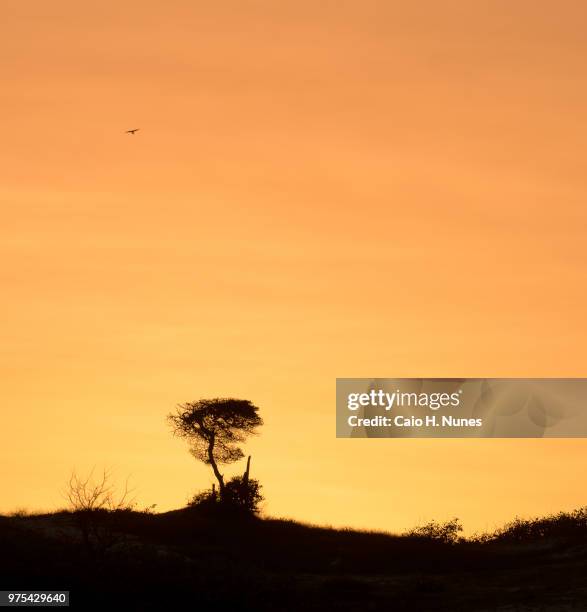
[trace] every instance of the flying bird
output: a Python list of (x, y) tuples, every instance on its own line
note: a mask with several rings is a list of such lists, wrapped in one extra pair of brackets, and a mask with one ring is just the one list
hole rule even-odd
[(139, 131), (140, 128), (134, 128), (136, 129), (127, 130), (125, 133), (133, 135), (138, 131)]

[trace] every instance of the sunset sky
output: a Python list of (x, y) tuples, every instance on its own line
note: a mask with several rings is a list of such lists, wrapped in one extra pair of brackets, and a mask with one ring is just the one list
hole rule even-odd
[[(586, 376), (587, 229), (587, 5), (582, 1), (292, 1), (7, 1), (3, 3), (0, 27), (0, 163), (1, 343), (0, 510), (56, 508), (65, 504), (60, 493), (72, 469), (111, 466), (122, 481), (129, 474), (140, 505), (172, 510), (213, 481), (210, 469), (193, 461), (183, 440), (173, 438), (164, 417), (180, 402), (218, 396), (246, 397), (259, 406), (266, 425), (246, 447), (252, 455), (252, 474), (264, 484), (267, 514), (332, 525), (402, 530), (424, 520), (460, 517), (468, 531), (493, 527), (517, 515), (543, 514), (586, 504), (587, 440), (336, 440), (335, 435), (335, 377)], [(243, 464), (226, 467), (225, 474), (242, 472)]]

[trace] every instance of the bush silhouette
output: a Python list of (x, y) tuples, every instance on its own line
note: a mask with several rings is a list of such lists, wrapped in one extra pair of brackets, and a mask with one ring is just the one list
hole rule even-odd
[(263, 497), (260, 492), (261, 486), (259, 482), (255, 479), (250, 479), (243, 477), (235, 476), (226, 483), (226, 503), (242, 509), (248, 512), (255, 514), (259, 512), (259, 504), (263, 501)]
[(474, 538), (476, 541), (491, 542), (528, 542), (551, 539), (579, 542), (587, 541), (587, 506), (569, 512), (560, 512), (549, 516), (529, 519), (516, 518), (494, 532), (490, 534), (483, 534)]
[(444, 523), (440, 523), (433, 520), (428, 523), (414, 528), (406, 533), (407, 537), (438, 541), (447, 544), (456, 544), (459, 540), (459, 534), (463, 529), (458, 518), (454, 518)]
[(214, 486), (210, 489), (198, 493), (188, 502), (188, 506), (210, 514), (238, 513), (251, 515), (258, 514), (260, 508), (260, 504), (264, 499), (260, 491), (261, 487), (260, 482), (254, 479), (249, 479), (246, 474), (243, 476), (235, 476), (225, 483), (224, 494), (221, 496)]

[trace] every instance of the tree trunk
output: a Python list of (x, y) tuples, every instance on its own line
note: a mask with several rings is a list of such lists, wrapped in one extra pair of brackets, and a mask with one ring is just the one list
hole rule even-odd
[(218, 481), (219, 485), (219, 493), (221, 500), (223, 497), (225, 488), (223, 476), (219, 471), (218, 467), (213, 454), (214, 442), (214, 438), (212, 438), (209, 443), (208, 448), (208, 456), (209, 462), (213, 470), (214, 474)]

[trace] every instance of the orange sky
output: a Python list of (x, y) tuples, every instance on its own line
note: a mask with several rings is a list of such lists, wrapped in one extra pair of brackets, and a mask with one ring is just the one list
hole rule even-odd
[[(253, 473), (264, 483), (267, 513), (323, 523), (400, 530), (426, 519), (459, 516), (470, 531), (496, 525), (518, 514), (535, 514), (585, 505), (586, 440), (336, 440), (334, 390), (336, 376), (585, 376), (587, 136), (586, 4), (578, 1), (401, 2), (359, 1), (80, 2), (5, 2), (0, 30), (0, 199), (1, 311), (0, 324), (2, 512), (18, 507), (49, 508), (64, 504), (59, 492), (73, 467), (114, 466), (121, 479), (130, 473), (141, 504), (173, 509), (212, 480), (208, 469), (195, 463), (181, 440), (172, 438), (164, 419), (177, 403), (202, 397), (237, 396), (257, 403), (267, 424), (250, 445)], [(122, 133), (137, 126), (142, 129), (133, 138)]]

